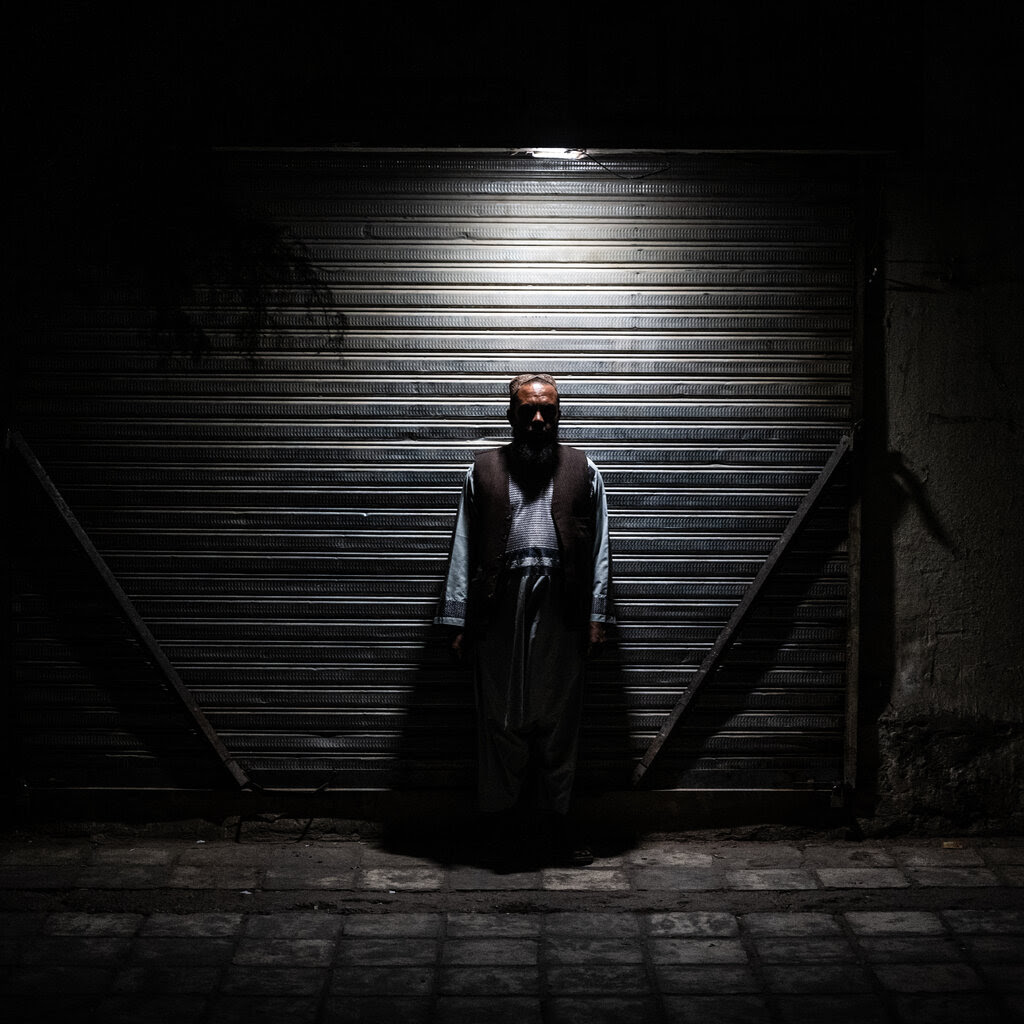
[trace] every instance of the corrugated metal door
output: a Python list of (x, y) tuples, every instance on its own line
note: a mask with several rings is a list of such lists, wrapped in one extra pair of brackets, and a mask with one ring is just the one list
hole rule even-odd
[[(202, 359), (166, 349), (145, 301), (130, 289), (107, 288), (94, 303), (52, 315), (24, 359), (17, 413), (21, 427), (233, 754), (265, 787), (471, 786), (473, 775), (473, 710), (468, 678), (450, 665), (430, 618), (444, 566), (460, 481), (474, 451), (505, 442), (506, 380), (526, 368), (556, 374), (563, 399), (563, 441), (584, 448), (601, 467), (609, 492), (619, 623), (618, 640), (591, 673), (581, 775), (590, 784), (625, 785), (632, 766), (678, 697), (849, 421), (853, 324), (852, 204), (846, 166), (836, 161), (654, 155), (561, 161), (466, 154), (223, 153), (230, 190), (304, 247), (302, 266), (321, 285), (315, 310), (294, 277), (263, 287), (263, 329), (255, 346), (239, 342), (241, 309), (211, 288), (185, 311), (206, 333)], [(846, 624), (845, 499), (835, 487), (724, 665), (647, 777), (659, 787), (826, 788), (842, 776)], [(95, 587), (69, 558), (39, 559), (40, 546), (54, 551), (56, 525), (31, 512), (18, 565), (17, 676), (25, 775), (33, 785), (203, 785), (208, 757), (114, 625), (95, 626)]]

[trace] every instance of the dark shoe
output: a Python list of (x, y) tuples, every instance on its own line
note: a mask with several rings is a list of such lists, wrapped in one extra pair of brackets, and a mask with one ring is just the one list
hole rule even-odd
[(568, 860), (570, 865), (576, 867), (587, 866), (593, 862), (594, 856), (588, 845), (576, 843), (570, 850), (568, 854)]

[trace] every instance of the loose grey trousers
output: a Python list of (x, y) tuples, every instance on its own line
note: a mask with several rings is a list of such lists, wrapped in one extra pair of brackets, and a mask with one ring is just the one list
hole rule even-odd
[(585, 638), (583, 631), (566, 628), (562, 605), (561, 575), (535, 565), (509, 574), (503, 594), (488, 625), (476, 636), (475, 677), (478, 721), (479, 797), (481, 811), (501, 811), (515, 804), (532, 767), (537, 779), (536, 807), (564, 815), (568, 811), (576, 766), (583, 693)]

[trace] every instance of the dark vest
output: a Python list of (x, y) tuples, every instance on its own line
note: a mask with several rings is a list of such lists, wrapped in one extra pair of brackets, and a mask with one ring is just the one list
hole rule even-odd
[[(552, 517), (559, 542), (563, 574), (566, 619), (571, 626), (583, 626), (589, 620), (593, 574), (593, 553), (595, 527), (586, 454), (576, 449), (559, 444), (552, 498)], [(509, 483), (508, 446), (480, 453), (476, 458), (474, 470), (474, 510), (468, 616), (471, 623), (479, 624), (488, 618), (501, 585), (505, 551), (511, 527), (512, 515), (508, 493)]]

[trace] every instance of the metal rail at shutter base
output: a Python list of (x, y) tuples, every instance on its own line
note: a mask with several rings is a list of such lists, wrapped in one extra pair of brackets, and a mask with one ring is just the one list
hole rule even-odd
[(633, 772), (632, 783), (635, 787), (641, 780), (673, 730), (706, 682), (710, 679), (733, 641), (738, 630), (754, 602), (807, 517), (814, 507), (839, 466), (852, 449), (856, 429), (856, 425), (849, 434), (843, 436), (833, 451), (815, 482), (805, 496), (773, 549), (700, 666), (693, 682), (674, 707)]
[(9, 435), (10, 446), (23, 460), (59, 514), (80, 548), (100, 577), (132, 632), (191, 718), (196, 727), (240, 788), (244, 790), (258, 788), (226, 748), (139, 614), (52, 481), (44, 468), (19, 431), (12, 430)]

